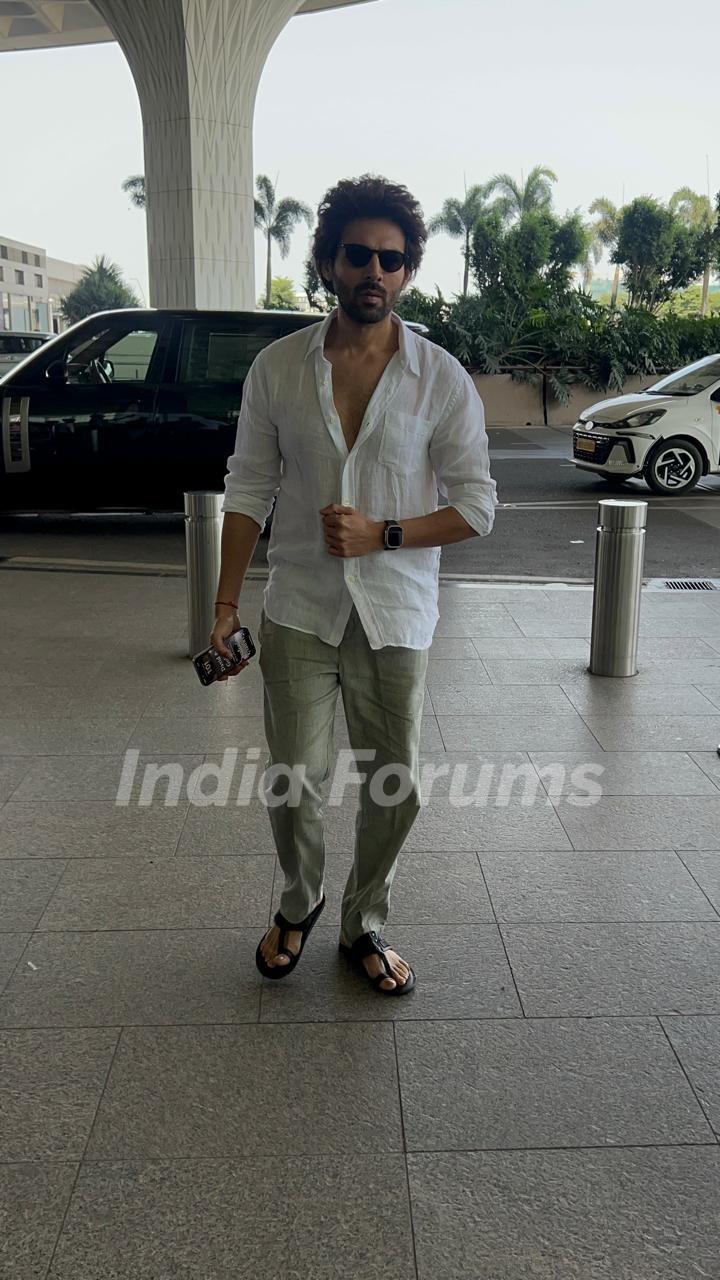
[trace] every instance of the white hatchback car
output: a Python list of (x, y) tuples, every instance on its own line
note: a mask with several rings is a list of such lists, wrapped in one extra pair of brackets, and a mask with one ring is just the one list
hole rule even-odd
[(720, 353), (703, 358), (662, 379), (642, 392), (600, 401), (583, 410), (573, 430), (573, 460), (579, 468), (594, 472), (615, 485), (633, 477), (641, 477), (654, 492), (665, 496), (688, 492), (704, 474), (720, 474)]

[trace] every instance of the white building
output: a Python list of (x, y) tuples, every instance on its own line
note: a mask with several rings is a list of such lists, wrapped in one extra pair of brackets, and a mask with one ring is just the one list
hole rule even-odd
[(1, 317), (0, 328), (26, 331), (35, 330), (50, 332), (50, 323), (47, 280), (47, 263), (45, 250), (39, 247), (0, 236), (0, 307)]
[(67, 325), (60, 313), (60, 309), (63, 299), (77, 286), (85, 269), (83, 265), (48, 257), (47, 262), (48, 289), (51, 325), (52, 332), (60, 332)]
[(59, 310), (62, 300), (76, 285), (84, 269), (79, 265), (48, 257), (44, 248), (0, 235), (0, 329), (22, 331), (60, 332), (64, 325)]

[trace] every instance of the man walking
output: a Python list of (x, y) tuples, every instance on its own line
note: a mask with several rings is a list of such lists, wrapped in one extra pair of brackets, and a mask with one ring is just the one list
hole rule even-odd
[[(239, 625), (238, 596), (256, 543), (277, 494), (268, 553), (269, 574), (258, 636), (269, 763), (305, 769), (299, 803), (273, 805), (268, 811), (285, 884), (275, 922), (258, 945), (256, 963), (265, 977), (282, 979), (296, 966), (309, 933), (323, 908), (324, 847), (320, 789), (331, 773), (336, 695), (342, 694), (351, 747), (364, 751), (353, 864), (342, 899), (340, 948), (381, 994), (405, 995), (416, 981), (413, 969), (382, 937), (398, 855), (419, 810), (419, 740), (428, 652), (438, 617), (438, 571), (441, 546), (492, 531), (496, 483), (490, 478), (483, 406), (470, 377), (451, 355), (412, 332), (392, 309), (420, 265), (427, 235), (419, 206), (405, 187), (369, 175), (338, 183), (322, 200), (313, 245), (314, 263), (338, 305), (326, 319), (271, 344), (257, 356), (245, 383), (235, 449), (228, 462), (216, 620), (210, 641), (225, 653), (223, 641)], [(405, 771), (408, 781), (394, 804), (378, 803), (372, 777), (388, 763)], [(438, 510), (438, 487), (449, 505)]]

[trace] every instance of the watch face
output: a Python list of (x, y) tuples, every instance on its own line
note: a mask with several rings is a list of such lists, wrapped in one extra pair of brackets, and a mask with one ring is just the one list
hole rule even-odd
[(396, 525), (397, 526), (390, 526), (386, 531), (386, 535), (387, 545), (391, 548), (397, 548), (402, 546), (403, 536), (403, 531), (401, 527)]

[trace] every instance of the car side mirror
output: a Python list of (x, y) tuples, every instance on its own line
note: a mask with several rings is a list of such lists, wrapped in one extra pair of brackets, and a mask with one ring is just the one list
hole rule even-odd
[(67, 368), (64, 360), (56, 360), (50, 364), (46, 370), (45, 375), (46, 380), (53, 385), (65, 385), (67, 382)]
[(710, 395), (710, 400), (714, 402), (720, 402), (720, 386)]

